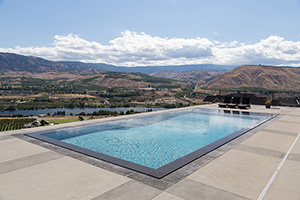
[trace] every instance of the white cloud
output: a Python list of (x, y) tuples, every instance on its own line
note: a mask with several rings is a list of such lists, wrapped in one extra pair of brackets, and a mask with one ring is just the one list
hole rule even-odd
[(283, 37), (275, 36), (271, 36), (266, 39), (262, 40), (255, 44), (244, 44), (238, 47), (230, 48), (223, 48), (221, 49), (217, 47), (214, 48), (214, 52), (216, 56), (217, 60), (221, 61), (222, 59), (224, 64), (228, 63), (245, 64), (243, 63), (255, 64), (259, 63), (263, 64), (284, 65), (300, 65), (300, 42), (294, 42), (285, 40)]
[(271, 36), (254, 44), (250, 44), (240, 43), (236, 41), (230, 42), (211, 41), (205, 38), (194, 38), (190, 39), (178, 38), (166, 38), (154, 37), (144, 33), (138, 33), (130, 31), (124, 31), (121, 36), (110, 41), (108, 45), (103, 45), (94, 41), (88, 41), (79, 37), (78, 35), (70, 34), (65, 36), (57, 35), (54, 37), (54, 41), (51, 46), (37, 47), (28, 47), (0, 48), (1, 52), (9, 52), (42, 57), (51, 60), (64, 60), (90, 62), (96, 63), (100, 62), (123, 66), (160, 65), (198, 64), (208, 63), (217, 64), (239, 64), (253, 64), (290, 65), (300, 65), (300, 41), (296, 42), (286, 40), (282, 37), (276, 36)]

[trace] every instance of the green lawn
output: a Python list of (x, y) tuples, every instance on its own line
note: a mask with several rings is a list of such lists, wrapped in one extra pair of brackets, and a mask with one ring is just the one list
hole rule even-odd
[(66, 118), (64, 119), (53, 119), (47, 120), (51, 123), (58, 124), (65, 123), (74, 122), (81, 121), (77, 118)]

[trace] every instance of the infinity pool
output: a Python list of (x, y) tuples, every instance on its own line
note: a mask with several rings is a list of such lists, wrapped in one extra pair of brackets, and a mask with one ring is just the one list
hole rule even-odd
[(30, 134), (29, 136), (43, 140), (104, 160), (157, 177), (161, 177), (176, 169), (242, 134), (269, 119), (275, 115), (225, 110), (220, 110), (197, 108), (179, 110), (134, 116), (97, 124), (67, 129), (64, 129), (46, 133)]

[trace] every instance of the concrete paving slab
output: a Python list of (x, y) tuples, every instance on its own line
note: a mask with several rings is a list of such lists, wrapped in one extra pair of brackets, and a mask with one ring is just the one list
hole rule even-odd
[(300, 154), (300, 139), (298, 139), (296, 143), (291, 152), (292, 153)]
[(286, 154), (286, 153), (274, 150), (272, 150), (264, 148), (257, 147), (245, 145), (243, 144), (241, 144), (234, 148), (235, 150), (244, 151), (250, 153), (252, 153), (267, 156), (276, 158), (283, 159)]
[(297, 136), (298, 135), (295, 131), (294, 133), (290, 132), (283, 131), (271, 129), (264, 128), (262, 131), (265, 132), (267, 132), (275, 134), (288, 135), (293, 136)]
[(259, 195), (280, 163), (281, 159), (257, 154), (250, 153), (242, 151), (235, 150), (231, 150), (207, 165), (202, 168), (187, 178), (189, 178), (195, 181), (203, 183), (207, 185), (227, 191), (252, 199), (256, 199)]
[(141, 199), (145, 200), (149, 200), (161, 193), (162, 191), (151, 187), (136, 181), (132, 180), (108, 192), (93, 199), (94, 200), (141, 200)]
[(282, 107), (271, 107), (271, 109), (266, 109), (265, 106), (253, 105), (250, 107), (252, 108), (247, 111), (253, 112), (257, 112), (268, 113), (272, 114), (273, 113), (286, 113), (287, 111)]
[(300, 125), (300, 114), (299, 116), (295, 116), (285, 115), (286, 116), (282, 116), (279, 120), (278, 118), (278, 121), (283, 121), (295, 123), (299, 123)]
[(185, 199), (174, 195), (166, 192), (164, 192), (160, 194), (151, 200), (185, 200)]
[(299, 116), (300, 116), (300, 109), (298, 108), (294, 108), (293, 111), (289, 112), (288, 114)]
[(2, 140), (0, 142), (0, 162), (5, 162), (16, 159), (28, 156), (45, 152), (49, 151), (49, 150), (39, 146), (32, 144), (16, 138), (12, 139)]
[(29, 200), (37, 200), (44, 199), (42, 200), (65, 199), (91, 199), (104, 193), (129, 181), (130, 179), (120, 175), (118, 175), (96, 167), (68, 157), (65, 157), (58, 159), (3, 174), (0, 175), (0, 199)]
[(12, 139), (15, 137), (12, 136), (3, 134), (2, 136), (0, 133), (0, 141), (3, 140)]
[(273, 150), (282, 152), (286, 153), (289, 149), (291, 145), (294, 141), (296, 137), (296, 136), (274, 134), (269, 132), (267, 132), (260, 131), (254, 135), (250, 138), (242, 143), (243, 144), (251, 146), (263, 148)]
[(267, 113), (271, 114), (280, 113), (285, 113), (285, 111), (283, 111), (279, 108), (274, 108), (268, 109), (259, 107), (255, 108), (257, 107), (252, 107), (252, 109), (248, 111), (255, 112)]
[(283, 107), (277, 106), (279, 107), (275, 107), (275, 109), (279, 109), (281, 110), (277, 113), (283, 114), (287, 114), (295, 110), (295, 107)]
[(289, 160), (296, 161), (300, 162), (300, 154), (292, 153), (290, 153), (287, 159)]
[(168, 192), (188, 200), (197, 200), (201, 199), (216, 200), (222, 199), (223, 200), (244, 200), (248, 198), (246, 198), (236, 194), (216, 188), (204, 184), (190, 179), (184, 179), (184, 180), (170, 188), (166, 191)]
[(265, 200), (275, 200), (290, 199), (288, 200), (295, 199), (300, 199), (300, 188), (299, 190), (300, 182), (300, 166), (299, 162), (295, 161), (291, 161), (287, 160), (277, 175), (267, 192), (264, 197)]
[(299, 133), (300, 131), (300, 124), (292, 123), (282, 122), (278, 121), (275, 123), (273, 123), (267, 126), (266, 129), (271, 130), (269, 129), (273, 130), (284, 131), (284, 132)]
[(45, 162), (63, 157), (63, 155), (51, 151), (47, 151), (49, 152), (46, 152), (25, 157), (0, 163), (0, 174), (6, 173), (12, 171), (20, 169), (27, 167)]

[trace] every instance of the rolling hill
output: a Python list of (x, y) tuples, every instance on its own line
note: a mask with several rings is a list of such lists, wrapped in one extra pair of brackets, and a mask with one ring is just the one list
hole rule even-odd
[(83, 70), (78, 73), (60, 72), (46, 72), (42, 73), (18, 72), (9, 71), (9, 72), (0, 74), (0, 86), (4, 87), (22, 88), (28, 90), (32, 89), (40, 92), (64, 89), (71, 89), (75, 91), (88, 91), (105, 90), (108, 88), (116, 88), (133, 89), (154, 87), (155, 88), (179, 88), (188, 84), (177, 80), (164, 78), (160, 78), (141, 73), (106, 72), (100, 72), (96, 70)]
[(220, 76), (202, 85), (204, 87), (214, 89), (243, 88), (262, 88), (270, 90), (279, 90), (300, 91), (300, 67), (284, 67), (266, 66), (248, 65), (244, 65), (246, 66), (239, 67), (227, 72)]
[(86, 86), (100, 86), (106, 88), (129, 88), (133, 89), (153, 87), (164, 87), (179, 88), (186, 84), (176, 80), (164, 78), (153, 77), (146, 74), (138, 73), (133, 73), (111, 72), (104, 72), (102, 73), (82, 76), (75, 79), (69, 80), (71, 84)]
[(56, 72), (67, 71), (82, 70), (90, 68), (95, 69), (108, 69), (111, 67), (113, 68), (114, 66), (101, 63), (97, 64), (88, 64), (80, 62), (61, 62), (51, 61), (37, 57), (31, 56), (25, 56), (17, 54), (9, 53), (0, 53), (0, 71), (24, 71), (36, 73), (47, 72)]

